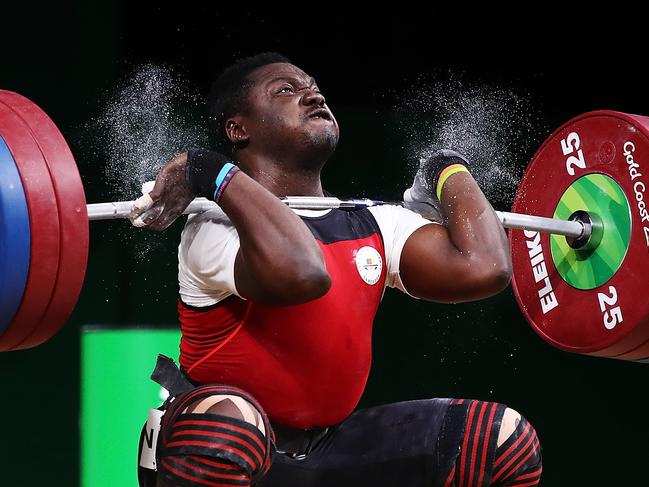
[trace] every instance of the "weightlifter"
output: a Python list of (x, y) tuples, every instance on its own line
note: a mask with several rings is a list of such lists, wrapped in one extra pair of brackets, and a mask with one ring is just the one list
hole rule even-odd
[[(500, 403), (444, 398), (409, 401), (356, 410), (370, 371), (372, 323), (386, 286), (396, 288), (414, 298), (449, 303), (483, 299), (502, 291), (511, 279), (511, 261), (506, 236), (495, 213), (470, 173), (470, 162), (455, 151), (441, 150), (423, 162), (404, 198), (419, 211), (388, 205), (356, 210), (293, 211), (277, 198), (287, 195), (324, 196), (319, 174), (339, 141), (339, 127), (314, 79), (279, 53), (263, 53), (236, 61), (214, 81), (208, 104), (219, 152), (194, 148), (170, 161), (158, 175), (153, 191), (138, 204), (131, 219), (157, 231), (166, 228), (197, 195), (215, 200), (221, 209), (189, 216), (179, 244), (179, 314), (182, 332), (180, 361), (182, 372), (166, 363), (156, 368), (156, 378), (171, 391), (173, 401), (167, 399), (155, 455), (157, 471), (139, 472), (142, 485), (187, 486), (259, 485), (263, 487), (286, 486), (537, 486), (542, 470), (539, 442), (533, 426), (517, 412)], [(421, 217), (422, 207), (433, 221)]]

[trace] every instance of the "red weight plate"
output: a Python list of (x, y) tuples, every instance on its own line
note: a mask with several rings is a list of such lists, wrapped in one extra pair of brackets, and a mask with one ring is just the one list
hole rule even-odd
[[(633, 154), (633, 161), (628, 166), (630, 173), (634, 170), (635, 181), (633, 189), (634, 193), (629, 202), (633, 213), (639, 215), (644, 207), (646, 210), (649, 205), (649, 194), (645, 189), (648, 185), (649, 174), (645, 175), (649, 158), (646, 156), (641, 159), (636, 155), (637, 149)], [(637, 360), (646, 361), (649, 356), (649, 337), (641, 345), (623, 354), (618, 355), (614, 358), (629, 360)], [(649, 117), (637, 115), (628, 115), (636, 126), (649, 138)], [(649, 248), (649, 216), (645, 210), (644, 217), (639, 220), (641, 224), (648, 250)], [(632, 285), (642, 286), (642, 284), (647, 282), (647, 275), (642, 275), (641, 280), (634, 283), (628, 283)], [(644, 161), (643, 170), (640, 170), (640, 163)], [(634, 167), (633, 164), (638, 164), (638, 167)], [(638, 195), (643, 195), (640, 199)], [(649, 257), (646, 253), (645, 258)], [(636, 189), (641, 190), (637, 192)], [(647, 194), (646, 198), (643, 196)]]
[(11, 152), (21, 176), (29, 212), (31, 241), (30, 248), (30, 267), (22, 302), (12, 322), (7, 329), (0, 337), (0, 351), (8, 351), (21, 342), (30, 334), (34, 326), (39, 323), (44, 315), (54, 290), (58, 270), (60, 233), (58, 211), (52, 180), (46, 164), (38, 147), (24, 122), (11, 110), (0, 103), (0, 132)]
[(0, 103), (7, 105), (27, 124), (43, 155), (51, 173), (59, 213), (60, 237), (60, 263), (54, 293), (45, 315), (34, 331), (12, 349), (22, 349), (36, 346), (52, 337), (63, 325), (75, 307), (81, 290), (87, 265), (89, 233), (86, 200), (80, 176), (72, 154), (64, 138), (54, 123), (43, 110), (26, 98), (16, 93), (0, 90)]
[[(594, 281), (593, 287), (580, 289), (575, 281), (562, 277), (551, 251), (550, 235), (510, 231), (510, 241), (514, 268), (513, 291), (526, 318), (536, 332), (554, 346), (566, 351), (607, 357), (628, 358), (625, 354), (649, 342), (649, 301), (646, 297), (646, 284), (649, 273), (649, 218), (645, 204), (649, 199), (649, 131), (646, 118), (609, 111), (598, 111), (584, 114), (569, 121), (552, 134), (535, 154), (518, 188), (512, 212), (552, 217), (567, 189), (576, 187), (576, 181), (598, 174), (609, 176), (628, 204), (625, 217), (631, 224), (626, 250), (620, 254), (619, 267), (610, 277)], [(600, 198), (584, 210), (593, 212), (615, 206), (605, 198)], [(605, 225), (605, 237), (617, 231)], [(606, 252), (604, 259), (613, 254)]]

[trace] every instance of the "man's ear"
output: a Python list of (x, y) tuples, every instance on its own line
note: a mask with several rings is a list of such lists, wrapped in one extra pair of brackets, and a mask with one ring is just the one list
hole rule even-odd
[(249, 136), (244, 125), (242, 120), (238, 117), (234, 117), (227, 120), (225, 129), (229, 139), (237, 147), (246, 145), (249, 139)]

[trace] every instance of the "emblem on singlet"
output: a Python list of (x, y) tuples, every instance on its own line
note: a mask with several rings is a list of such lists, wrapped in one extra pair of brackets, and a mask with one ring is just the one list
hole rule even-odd
[(366, 284), (374, 285), (379, 281), (382, 269), (382, 259), (380, 254), (375, 248), (368, 246), (364, 246), (357, 251), (355, 257), (356, 266), (361, 277)]

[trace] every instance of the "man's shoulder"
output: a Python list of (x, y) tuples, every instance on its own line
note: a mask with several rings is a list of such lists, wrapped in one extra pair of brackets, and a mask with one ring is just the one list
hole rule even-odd
[(402, 206), (394, 204), (386, 204), (369, 207), (368, 209), (374, 218), (381, 224), (386, 223), (391, 224), (395, 224), (401, 219), (421, 219), (420, 215)]
[(180, 247), (186, 247), (189, 245), (196, 248), (197, 243), (202, 242), (207, 245), (210, 242), (216, 244), (224, 239), (237, 238), (237, 233), (233, 224), (227, 215), (218, 207), (202, 213), (193, 214), (189, 215), (181, 234)]

